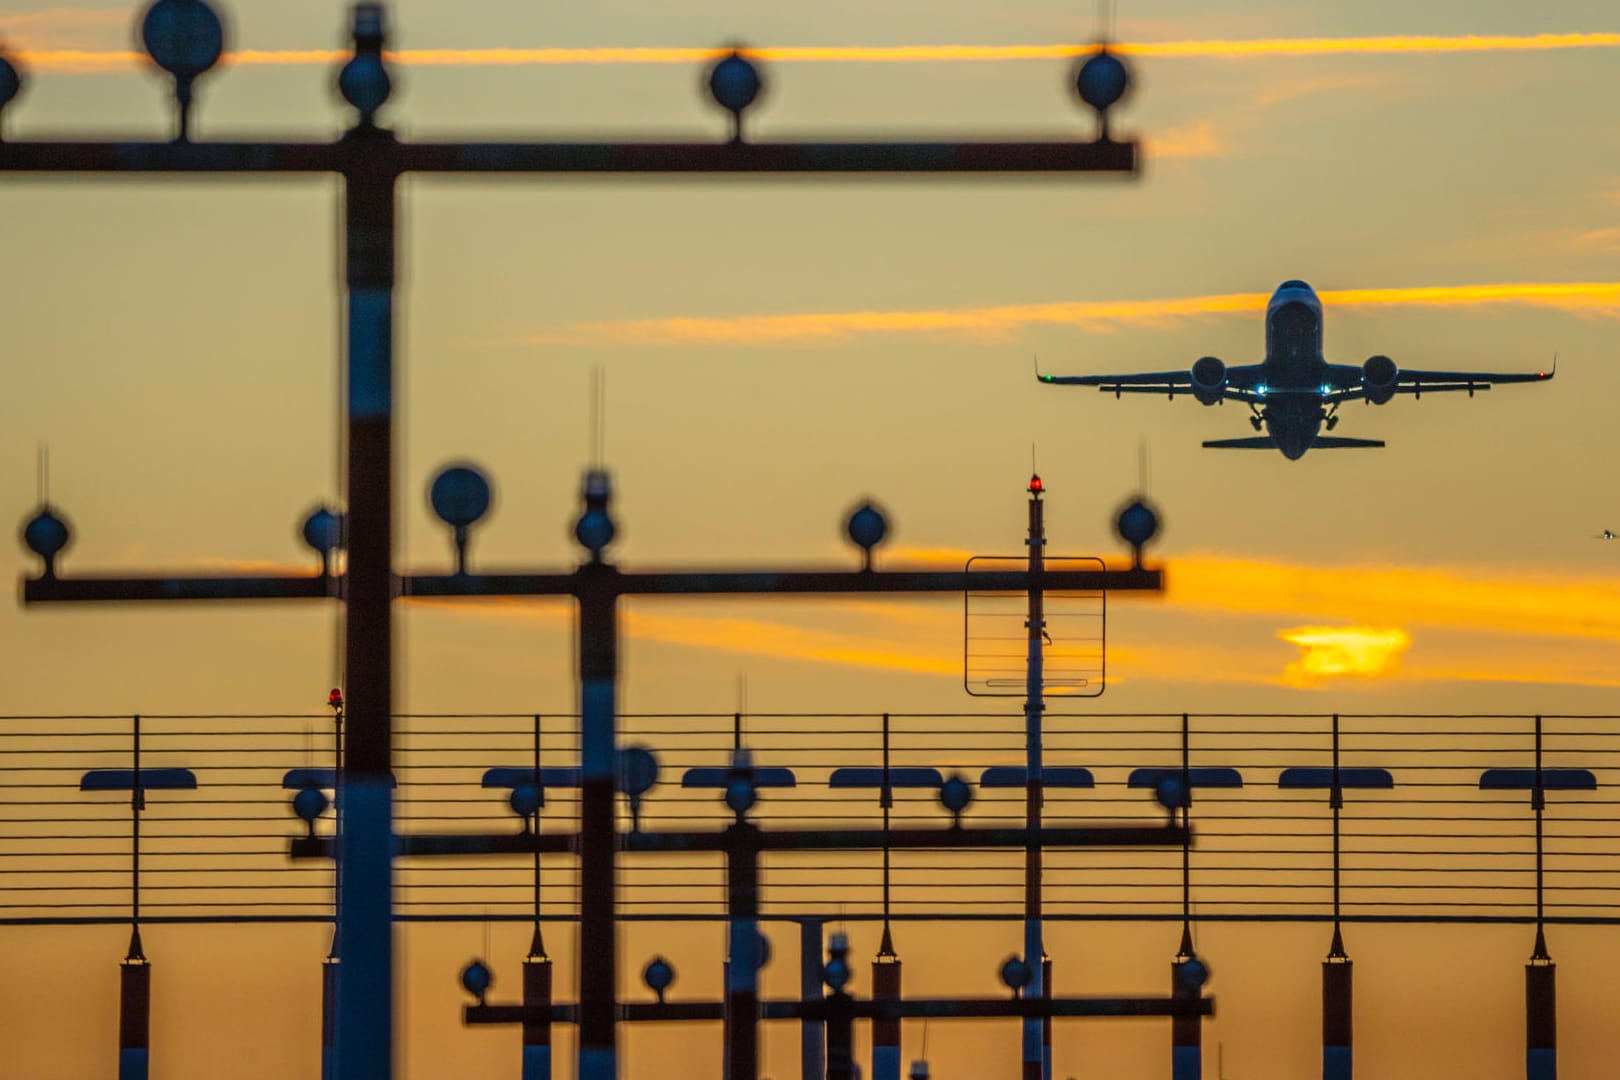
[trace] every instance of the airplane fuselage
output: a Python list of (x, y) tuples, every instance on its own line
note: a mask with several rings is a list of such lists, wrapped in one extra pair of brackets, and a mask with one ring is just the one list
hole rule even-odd
[(1295, 460), (1303, 456), (1317, 436), (1326, 415), (1322, 388), (1327, 382), (1327, 363), (1323, 354), (1323, 320), (1321, 303), (1310, 286), (1300, 281), (1289, 281), (1278, 287), (1268, 305), (1266, 317), (1266, 355), (1261, 367), (1265, 401), (1259, 412), (1267, 430), (1286, 459)]

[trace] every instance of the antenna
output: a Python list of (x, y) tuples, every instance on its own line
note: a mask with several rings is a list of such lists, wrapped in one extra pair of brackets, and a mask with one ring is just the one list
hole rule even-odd
[(590, 447), (589, 454), (593, 467), (598, 468), (602, 467), (605, 457), (605, 369), (599, 364), (592, 369), (590, 408)]
[(1115, 19), (1115, 5), (1114, 0), (1097, 0), (1096, 16), (1097, 26), (1097, 40), (1101, 43), (1107, 43), (1112, 39)]

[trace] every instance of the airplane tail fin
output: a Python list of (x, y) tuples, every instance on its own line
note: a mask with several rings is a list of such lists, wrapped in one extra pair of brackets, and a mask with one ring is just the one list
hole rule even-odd
[(1201, 444), (1206, 448), (1272, 450), (1278, 449), (1276, 442), (1269, 436), (1212, 440), (1206, 440)]

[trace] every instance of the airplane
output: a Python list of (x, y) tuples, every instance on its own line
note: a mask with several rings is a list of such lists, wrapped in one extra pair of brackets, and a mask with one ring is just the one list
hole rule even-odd
[(1401, 370), (1388, 356), (1376, 355), (1360, 365), (1329, 364), (1324, 358), (1322, 305), (1313, 288), (1302, 280), (1287, 280), (1277, 287), (1266, 308), (1266, 358), (1258, 364), (1229, 366), (1215, 356), (1200, 357), (1189, 370), (1138, 374), (1059, 376), (1036, 373), (1037, 379), (1046, 384), (1097, 386), (1102, 392), (1189, 395), (1207, 407), (1229, 399), (1243, 402), (1251, 408), (1250, 424), (1264, 436), (1204, 441), (1203, 447), (1225, 449), (1278, 449), (1288, 460), (1297, 460), (1310, 449), (1385, 447), (1383, 440), (1336, 437), (1318, 433), (1324, 428), (1330, 433), (1338, 423), (1337, 408), (1354, 399), (1382, 406), (1396, 395), (1465, 390), (1470, 396), (1495, 384), (1544, 381), (1553, 378), (1556, 369), (1531, 373), (1495, 373)]

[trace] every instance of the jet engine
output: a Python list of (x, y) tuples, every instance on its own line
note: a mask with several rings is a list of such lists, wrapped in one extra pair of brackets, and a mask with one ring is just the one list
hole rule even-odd
[(1227, 382), (1226, 364), (1214, 356), (1205, 356), (1196, 361), (1191, 368), (1190, 375), (1191, 389), (1194, 396), (1201, 404), (1208, 406), (1217, 404), (1222, 400)]
[(1362, 372), (1362, 381), (1367, 399), (1371, 403), (1381, 405), (1390, 401), (1394, 395), (1398, 379), (1398, 368), (1394, 361), (1384, 355), (1376, 355), (1364, 362)]

